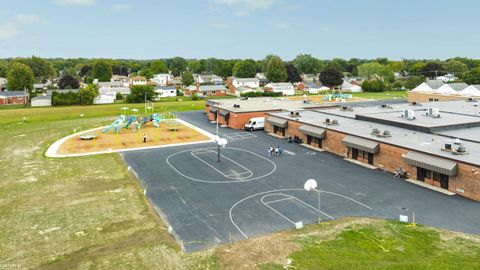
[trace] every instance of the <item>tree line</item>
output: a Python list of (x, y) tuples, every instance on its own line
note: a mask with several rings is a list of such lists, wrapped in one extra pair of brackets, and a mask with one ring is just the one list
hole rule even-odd
[[(408, 59), (396, 61), (385, 58), (369, 59), (354, 58), (347, 60), (339, 58), (328, 60), (323, 60), (316, 58), (309, 54), (301, 54), (289, 61), (285, 61), (276, 55), (268, 55), (263, 59), (259, 60), (249, 59), (218, 59), (214, 58), (200, 59), (187, 59), (180, 57), (150, 60), (114, 59), (88, 59), (84, 58), (66, 59), (59, 58), (47, 59), (34, 56), (27, 58), (16, 58), (0, 59), (0, 76), (8, 79), (8, 89), (15, 90), (32, 89), (35, 82), (57, 81), (59, 88), (78, 88), (79, 82), (92, 83), (95, 78), (101, 81), (110, 81), (111, 75), (138, 75), (150, 78), (159, 73), (170, 73), (175, 76), (180, 76), (185, 84), (193, 83), (192, 73), (205, 74), (215, 74), (225, 78), (232, 76), (243, 78), (253, 77), (260, 72), (264, 73), (268, 80), (272, 82), (301, 82), (301, 74), (312, 74), (325, 85), (331, 87), (341, 84), (340, 79), (347, 77), (362, 77), (367, 79), (366, 89), (372, 87), (372, 91), (398, 88), (400, 87), (410, 89), (419, 82), (449, 73), (454, 75), (460, 80), (470, 84), (480, 84), (480, 60), (460, 57), (444, 60), (422, 60)], [(395, 78), (394, 73), (403, 75), (407, 79), (399, 80)]]

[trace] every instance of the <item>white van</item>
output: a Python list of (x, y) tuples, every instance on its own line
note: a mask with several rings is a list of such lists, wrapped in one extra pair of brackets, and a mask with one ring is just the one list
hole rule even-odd
[(254, 117), (256, 118), (252, 118), (245, 124), (244, 129), (249, 131), (258, 130), (264, 129), (264, 125), (265, 117)]

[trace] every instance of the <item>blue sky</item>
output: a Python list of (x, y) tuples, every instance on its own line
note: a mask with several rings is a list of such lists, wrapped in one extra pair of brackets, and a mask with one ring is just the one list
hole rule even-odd
[(0, 57), (11, 57), (37, 55), (43, 57), (78, 57), (151, 59), (178, 56), (189, 58), (249, 58), (260, 59), (271, 53), (279, 55), (287, 61), (302, 53), (309, 53), (321, 59), (342, 58), (366, 58), (387, 57), (392, 59), (413, 58), (435, 58), (444, 59), (456, 56), (480, 58), (480, 15), (480, 1), (470, 0), (447, 1), (443, 0), (358, 0), (328, 1), (320, 0), (171, 0), (0, 0)]

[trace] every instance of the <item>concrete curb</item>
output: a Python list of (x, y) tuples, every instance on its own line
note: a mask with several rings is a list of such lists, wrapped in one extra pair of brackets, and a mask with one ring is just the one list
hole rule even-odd
[(59, 148), (65, 141), (69, 139), (80, 135), (86, 133), (103, 129), (107, 127), (107, 126), (100, 127), (83, 131), (78, 132), (67, 136), (60, 139), (55, 142), (49, 147), (45, 153), (45, 156), (51, 158), (56, 158), (77, 157), (95, 155), (113, 153), (129, 152), (130, 151), (144, 150), (162, 148), (178, 146), (191, 145), (206, 143), (210, 142), (214, 142), (215, 135), (214, 135), (183, 120), (179, 119), (174, 119), (181, 124), (193, 129), (206, 136), (211, 139), (201, 141), (182, 143), (171, 144), (165, 145), (151, 146), (121, 149), (110, 150), (93, 152), (87, 153), (65, 154), (56, 154)]

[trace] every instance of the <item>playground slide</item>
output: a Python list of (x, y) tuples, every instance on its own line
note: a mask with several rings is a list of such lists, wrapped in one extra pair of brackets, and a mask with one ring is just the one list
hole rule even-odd
[(132, 122), (135, 121), (135, 117), (134, 116), (130, 116), (132, 117), (128, 118), (128, 120), (124, 127), (125, 129), (129, 127)]
[(161, 120), (160, 116), (158, 114), (154, 114), (153, 117), (153, 121), (152, 121), (154, 125), (154, 126), (158, 128), (160, 124)]
[(125, 118), (121, 117), (116, 120), (110, 125), (102, 131), (102, 133), (106, 133), (113, 128), (115, 129), (113, 130), (118, 130), (118, 127), (121, 126), (124, 121), (124, 119)]

